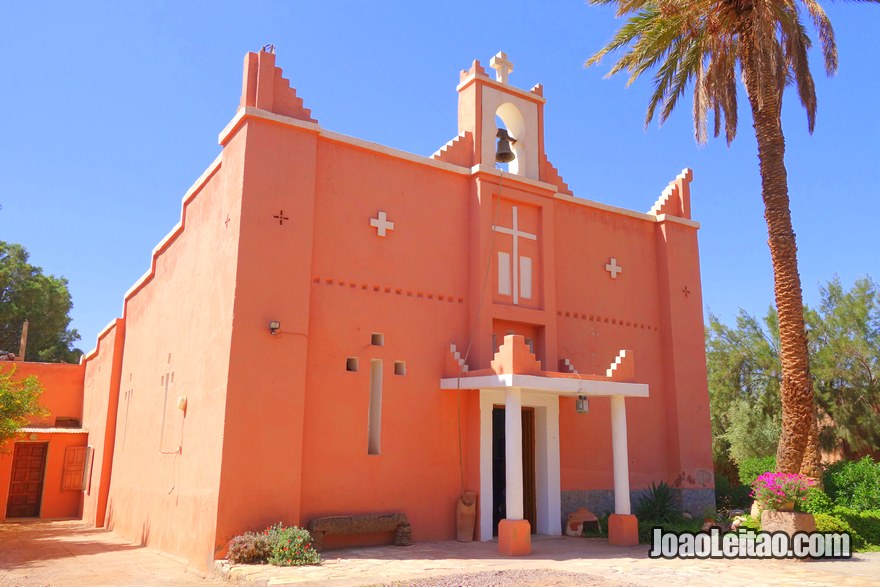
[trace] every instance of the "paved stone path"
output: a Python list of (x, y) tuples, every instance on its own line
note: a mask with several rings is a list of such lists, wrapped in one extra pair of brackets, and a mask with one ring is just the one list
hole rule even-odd
[(0, 523), (0, 586), (30, 587), (52, 585), (76, 586), (141, 585), (222, 585), (224, 579), (258, 585), (325, 585), (336, 587), (371, 585), (416, 585), (420, 587), (504, 585), (555, 586), (579, 585), (616, 586), (672, 584), (753, 585), (880, 585), (880, 553), (858, 553), (849, 561), (703, 560), (651, 560), (646, 546), (625, 548), (609, 546), (603, 539), (569, 538), (537, 538), (534, 543), (531, 557), (511, 558), (498, 556), (496, 543), (417, 543), (409, 547), (386, 546), (325, 551), (323, 565), (311, 567), (277, 568), (264, 565), (230, 565), (224, 562), (217, 563), (218, 577), (207, 578), (187, 568), (186, 562), (130, 542), (107, 530), (91, 528), (77, 521), (49, 522)]
[(216, 578), (206, 578), (187, 569), (186, 562), (163, 554), (153, 549), (130, 543), (110, 531), (93, 528), (79, 521), (45, 522), (41, 520), (0, 524), (0, 586), (30, 587), (43, 586), (90, 586), (223, 585), (223, 580)]
[[(497, 543), (415, 543), (409, 547), (389, 546), (332, 550), (323, 553), (324, 562), (321, 566), (280, 568), (257, 565), (233, 565), (218, 563), (219, 572), (229, 580), (268, 585), (324, 585), (336, 587), (350, 587), (364, 585), (409, 585), (428, 586), (465, 585), (696, 585), (837, 585), (880, 585), (880, 553), (857, 553), (851, 560), (802, 562), (791, 560), (654, 560), (648, 558), (648, 547), (615, 547), (600, 539), (562, 537), (558, 538), (538, 538), (533, 543), (533, 554), (527, 557), (511, 558), (498, 556)], [(469, 581), (466, 575), (481, 574)]]

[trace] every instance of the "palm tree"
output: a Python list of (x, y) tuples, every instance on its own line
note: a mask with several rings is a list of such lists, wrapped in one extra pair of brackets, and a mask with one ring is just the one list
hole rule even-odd
[(627, 23), (619, 29), (612, 41), (587, 61), (587, 66), (597, 64), (607, 53), (620, 49), (625, 51), (609, 72), (609, 76), (625, 70), (631, 75), (628, 84), (655, 67), (653, 92), (647, 109), (646, 126), (658, 115), (660, 124), (667, 119), (692, 82), (695, 137), (700, 145), (707, 139), (707, 114), (713, 113), (714, 137), (720, 136), (722, 125), (729, 145), (737, 131), (737, 71), (739, 67), (751, 110), (757, 142), (763, 199), (774, 275), (774, 292), (779, 317), (783, 429), (777, 451), (777, 469), (784, 472), (802, 472), (816, 477), (819, 458), (813, 388), (809, 368), (800, 277), (798, 272), (795, 237), (790, 216), (787, 176), (784, 160), (785, 144), (781, 123), (782, 90), (793, 85), (806, 111), (809, 131), (814, 129), (816, 109), (815, 87), (808, 63), (808, 51), (812, 44), (801, 18), (803, 6), (817, 31), (828, 76), (836, 72), (838, 63), (834, 32), (825, 12), (817, 0), (587, 0), (591, 4), (617, 4), (617, 17), (627, 17)]

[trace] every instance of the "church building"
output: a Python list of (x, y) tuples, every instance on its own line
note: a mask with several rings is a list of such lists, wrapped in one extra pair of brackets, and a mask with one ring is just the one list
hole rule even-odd
[[(568, 515), (581, 507), (609, 518), (610, 541), (624, 545), (635, 538), (634, 498), (653, 483), (666, 482), (678, 490), (684, 509), (699, 517), (715, 503), (697, 232), (690, 205), (691, 170), (685, 169), (641, 213), (575, 197), (545, 151), (543, 87), (521, 89), (511, 84), (513, 65), (502, 52), (490, 60), (491, 74), (476, 60), (458, 79), (458, 134), (430, 157), (408, 153), (323, 128), (276, 65), (273, 50), (247, 54), (239, 109), (218, 138), (223, 150), (183, 197), (180, 221), (154, 250), (149, 270), (124, 296), (123, 313), (100, 334), (96, 348), (83, 359), (83, 427), (88, 433), (90, 485), (82, 501), (83, 518), (208, 569), (234, 535), (280, 521), (304, 526), (326, 516), (384, 513), (405, 514), (414, 542), (456, 538), (456, 505), (464, 491), (477, 492), (475, 540), (497, 540), (502, 554), (528, 553), (533, 535), (561, 535)], [(389, 540), (387, 536), (326, 536), (325, 547)]]

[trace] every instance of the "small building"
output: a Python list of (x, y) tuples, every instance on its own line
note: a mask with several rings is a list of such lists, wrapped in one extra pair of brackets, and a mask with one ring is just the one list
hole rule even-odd
[[(208, 568), (235, 535), (280, 521), (302, 525), (333, 514), (405, 513), (416, 541), (456, 537), (455, 507), (463, 491), (477, 491), (476, 540), (498, 539), (503, 553), (527, 551), (532, 533), (558, 535), (568, 514), (580, 508), (612, 514), (612, 539), (624, 542), (632, 536), (631, 498), (653, 482), (666, 481), (678, 490), (684, 508), (698, 516), (715, 504), (697, 236), (699, 225), (691, 217), (689, 169), (674, 179), (645, 214), (575, 197), (553, 165), (544, 147), (544, 88), (519, 89), (509, 82), (513, 66), (503, 53), (492, 59), (493, 77), (476, 60), (458, 79), (458, 134), (431, 157), (411, 154), (326, 129), (317, 122), (275, 63), (272, 51), (247, 54), (239, 109), (218, 138), (223, 151), (183, 197), (180, 221), (154, 250), (149, 270), (125, 295), (122, 315), (101, 332), (96, 348), (84, 358), (84, 420), (93, 452), (92, 489), (84, 498), (83, 519)], [(389, 536), (327, 537), (326, 546), (389, 540)]]
[(30, 518), (77, 518), (81, 517), (84, 492), (88, 490), (90, 480), (87, 475), (90, 452), (87, 445), (88, 430), (82, 428), (83, 406), (83, 365), (18, 362), (0, 362), (0, 371), (17, 379), (34, 376), (39, 380), (43, 388), (40, 402), (48, 412), (46, 416), (32, 419), (20, 432), (19, 436), (0, 449), (0, 510), (5, 521)]

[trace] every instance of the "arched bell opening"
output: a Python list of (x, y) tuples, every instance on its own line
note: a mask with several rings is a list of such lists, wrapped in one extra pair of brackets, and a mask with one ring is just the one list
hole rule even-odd
[[(514, 158), (506, 164), (501, 163), (503, 169), (506, 166), (507, 171), (513, 174), (524, 175), (526, 167), (526, 146), (528, 142), (526, 122), (518, 108), (511, 103), (507, 102), (498, 107), (495, 114), (497, 129), (505, 129), (510, 139), (509, 146)], [(499, 145), (496, 143), (496, 154)], [(502, 137), (498, 142), (504, 142)]]

